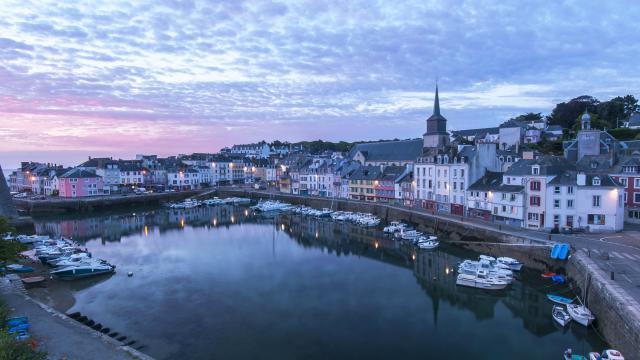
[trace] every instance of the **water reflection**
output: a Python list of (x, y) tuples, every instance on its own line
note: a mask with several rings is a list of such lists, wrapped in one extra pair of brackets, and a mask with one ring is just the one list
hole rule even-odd
[[(434, 358), (554, 358), (569, 346), (577, 350), (601, 349), (605, 346), (592, 333), (578, 329), (563, 332), (555, 327), (550, 316), (551, 305), (544, 300), (544, 285), (538, 275), (525, 273), (507, 292), (486, 292), (455, 286), (456, 268), (461, 259), (478, 256), (464, 250), (444, 246), (436, 251), (417, 251), (385, 236), (379, 230), (292, 215), (266, 216), (257, 215), (242, 207), (222, 206), (187, 209), (156, 209), (100, 216), (39, 220), (36, 225), (38, 233), (69, 237), (86, 244), (91, 251), (118, 264), (118, 273), (111, 278), (101, 279), (94, 286), (69, 284), (78, 299), (74, 308), (145, 342), (151, 355), (161, 359), (186, 354), (188, 358)], [(126, 271), (135, 271), (134, 278), (126, 278)]]

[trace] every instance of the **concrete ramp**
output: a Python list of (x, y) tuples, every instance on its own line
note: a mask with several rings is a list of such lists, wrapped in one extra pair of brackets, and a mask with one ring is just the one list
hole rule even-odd
[(17, 212), (12, 198), (3, 172), (0, 165), (0, 216), (11, 218), (17, 217)]

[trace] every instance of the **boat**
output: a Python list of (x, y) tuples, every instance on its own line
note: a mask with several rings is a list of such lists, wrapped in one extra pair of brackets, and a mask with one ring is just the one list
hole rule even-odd
[(499, 257), (495, 260), (499, 263), (507, 266), (512, 270), (516, 271), (520, 271), (523, 265), (523, 263), (515, 259), (508, 257)]
[(462, 273), (457, 276), (456, 284), (458, 285), (477, 288), (491, 290), (501, 290), (506, 288), (509, 284), (505, 281), (494, 278), (489, 276), (485, 270), (478, 270), (475, 275), (466, 274)]
[(586, 306), (582, 305), (574, 304), (567, 304), (567, 310), (572, 319), (583, 326), (587, 326), (591, 324), (595, 319), (595, 317)]
[(35, 285), (43, 283), (46, 280), (45, 277), (41, 276), (35, 276), (31, 277), (27, 277), (21, 278), (21, 281), (26, 285)]
[(478, 261), (466, 260), (461, 263), (458, 268), (459, 272), (465, 272), (471, 274), (475, 273), (479, 269), (485, 270), (491, 274), (489, 275), (499, 275), (511, 279), (514, 277), (513, 271), (494, 266), (495, 265), (485, 259), (482, 259)]
[(596, 352), (590, 352), (589, 355), (589, 360), (624, 360), (624, 358), (620, 351), (619, 351), (612, 349), (607, 349), (602, 352), (602, 354), (600, 354)]
[(550, 278), (556, 275), (556, 273), (554, 272), (546, 272), (540, 275), (544, 278)]
[(420, 232), (415, 230), (401, 230), (400, 232), (395, 235), (399, 236), (401, 239), (406, 240), (413, 240), (417, 239), (424, 234)]
[(571, 321), (571, 318), (567, 311), (561, 306), (559, 305), (554, 305), (552, 309), (552, 316), (555, 321), (559, 324), (564, 327), (565, 326)]
[(70, 280), (94, 276), (105, 274), (113, 273), (116, 267), (103, 261), (94, 261), (89, 263), (85, 263), (64, 267), (51, 271), (50, 273), (64, 280)]
[(223, 200), (216, 197), (215, 197), (211, 199), (204, 200), (203, 203), (208, 206), (213, 206), (225, 204), (225, 203)]
[(417, 244), (417, 246), (421, 249), (433, 249), (439, 246), (439, 242), (435, 240), (427, 240), (425, 241), (419, 241)]
[(49, 236), (45, 235), (29, 235), (31, 236), (25, 235), (20, 235), (16, 237), (16, 240), (24, 244), (30, 244), (38, 242), (41, 242), (49, 239)]
[(557, 295), (551, 294), (547, 294), (547, 298), (551, 301), (559, 304), (563, 304), (564, 305), (573, 303), (574, 299), (572, 299), (564, 297)]
[(34, 270), (32, 267), (24, 265), (18, 264), (11, 264), (6, 266), (6, 269), (17, 273), (23, 273), (34, 272)]
[(91, 261), (91, 255), (88, 253), (79, 253), (77, 254), (73, 254), (69, 256), (65, 257), (58, 258), (54, 260), (49, 261), (49, 265), (50, 264), (56, 267), (61, 267), (79, 264), (78, 263)]
[(554, 283), (563, 284), (567, 281), (566, 280), (564, 276), (560, 275), (555, 275), (551, 277), (551, 279)]
[(403, 229), (407, 227), (407, 225), (403, 223), (396, 221), (392, 221), (388, 226), (384, 227), (383, 232), (392, 234), (402, 230)]

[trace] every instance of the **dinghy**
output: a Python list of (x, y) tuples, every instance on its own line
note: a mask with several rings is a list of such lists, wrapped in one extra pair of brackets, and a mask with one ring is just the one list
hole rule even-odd
[(45, 281), (45, 277), (41, 276), (35, 276), (31, 277), (25, 277), (21, 279), (24, 284), (27, 285), (35, 285), (43, 283)]
[(552, 309), (552, 316), (555, 321), (559, 324), (564, 327), (565, 326), (571, 321), (571, 318), (567, 311), (561, 306), (557, 305), (554, 305)]
[(550, 278), (556, 275), (556, 273), (554, 272), (546, 272), (540, 275), (544, 278)]
[(22, 273), (33, 272), (34, 270), (32, 267), (24, 265), (18, 264), (11, 264), (6, 266), (7, 270), (9, 270), (18, 273)]
[(564, 305), (573, 303), (574, 299), (572, 299), (564, 297), (557, 295), (551, 294), (547, 294), (547, 298), (553, 302)]

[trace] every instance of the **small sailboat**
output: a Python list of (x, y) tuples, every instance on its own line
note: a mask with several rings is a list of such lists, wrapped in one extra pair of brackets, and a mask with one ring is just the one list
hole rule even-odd
[(577, 304), (567, 304), (567, 310), (573, 320), (582, 325), (587, 326), (591, 324), (595, 319), (595, 317), (586, 306)]
[(589, 355), (589, 360), (624, 360), (624, 359), (623, 355), (619, 351), (612, 349), (607, 349), (602, 352), (602, 354), (600, 354), (596, 352), (590, 352)]
[(559, 304), (563, 304), (564, 305), (573, 303), (574, 299), (572, 299), (564, 297), (557, 295), (551, 294), (547, 294), (547, 298), (551, 301)]
[(562, 306), (558, 305), (554, 305), (552, 309), (552, 316), (555, 321), (559, 324), (564, 327), (565, 326), (571, 321), (571, 318), (569, 314)]

